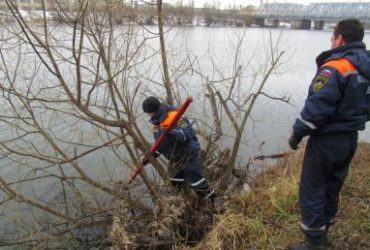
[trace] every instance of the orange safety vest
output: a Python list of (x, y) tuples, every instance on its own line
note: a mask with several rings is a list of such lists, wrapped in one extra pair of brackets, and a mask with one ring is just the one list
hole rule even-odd
[(326, 66), (334, 68), (339, 72), (340, 72), (343, 77), (345, 77), (351, 74), (355, 74), (359, 72), (357, 70), (354, 66), (348, 59), (344, 58), (340, 58), (338, 59), (329, 61), (322, 65), (321, 67), (325, 67)]

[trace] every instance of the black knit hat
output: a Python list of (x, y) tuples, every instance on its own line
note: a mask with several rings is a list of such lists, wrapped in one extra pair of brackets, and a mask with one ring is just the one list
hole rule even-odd
[(143, 101), (142, 106), (144, 112), (147, 113), (154, 113), (158, 110), (160, 106), (160, 102), (156, 97), (152, 96), (150, 96)]

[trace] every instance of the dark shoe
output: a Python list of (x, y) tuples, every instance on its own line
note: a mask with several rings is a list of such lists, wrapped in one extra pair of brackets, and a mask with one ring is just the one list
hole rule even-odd
[(295, 243), (288, 246), (288, 249), (291, 250), (326, 250), (326, 244), (327, 242), (326, 237), (316, 237), (318, 238), (307, 237), (306, 241), (299, 243)]
[(207, 205), (208, 207), (213, 212), (211, 213), (220, 214), (224, 212), (223, 199), (219, 196), (216, 194), (214, 190), (210, 190), (212, 191), (208, 191), (208, 194), (202, 198), (202, 203), (209, 204)]
[(331, 226), (332, 226), (337, 222), (333, 219), (329, 221), (326, 225), (326, 227), (325, 232), (328, 233)]
[(326, 246), (313, 246), (309, 244), (306, 242), (303, 242), (299, 243), (295, 243), (288, 246), (288, 249), (291, 250), (326, 250)]

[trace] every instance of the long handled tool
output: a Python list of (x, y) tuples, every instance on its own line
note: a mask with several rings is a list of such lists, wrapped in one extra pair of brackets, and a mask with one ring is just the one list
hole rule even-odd
[[(190, 104), (193, 100), (194, 99), (190, 96), (189, 96), (177, 111), (176, 115), (168, 126), (166, 130), (168, 132), (170, 132), (184, 113)], [(144, 157), (144, 159), (146, 158), (148, 154), (152, 154), (155, 153), (158, 148), (161, 144), (165, 138), (165, 133), (162, 133), (158, 139), (156, 141), (151, 147), (149, 151)], [(141, 171), (146, 164), (139, 163), (136, 167), (134, 172), (131, 176), (128, 184), (131, 184), (137, 176)]]

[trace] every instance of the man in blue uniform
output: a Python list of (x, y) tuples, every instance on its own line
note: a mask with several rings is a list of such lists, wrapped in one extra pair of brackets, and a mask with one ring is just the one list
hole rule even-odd
[(288, 249), (326, 249), (326, 235), (329, 228), (333, 223), (338, 207), (338, 197), (348, 171), (351, 160), (356, 150), (358, 131), (365, 129), (365, 123), (369, 120), (370, 90), (370, 54), (362, 40), (364, 36), (364, 30), (362, 24), (356, 19), (341, 20), (337, 25), (331, 39), (332, 49), (321, 53), (316, 60), (318, 68), (317, 73), (312, 82), (304, 107), (294, 125), (292, 134), (289, 140), (290, 147), (295, 150), (303, 137), (309, 136), (303, 161), (299, 195), (301, 211), (301, 229), (307, 238), (305, 242), (290, 245)]
[(185, 180), (187, 180), (193, 190), (197, 193), (199, 197), (205, 201), (208, 199), (212, 202), (217, 212), (221, 212), (222, 208), (221, 200), (216, 194), (213, 189), (210, 188), (202, 173), (202, 166), (200, 156), (200, 145), (189, 121), (185, 118), (181, 118), (170, 132), (165, 131), (175, 116), (177, 111), (173, 106), (160, 103), (160, 102), (156, 97), (150, 96), (144, 100), (142, 105), (143, 111), (151, 117), (150, 121), (153, 125), (153, 134), (156, 141), (162, 133), (166, 133), (165, 138), (157, 150), (159, 152), (153, 156), (158, 157), (161, 153), (169, 162), (168, 170), (172, 184), (179, 192), (183, 186)]

